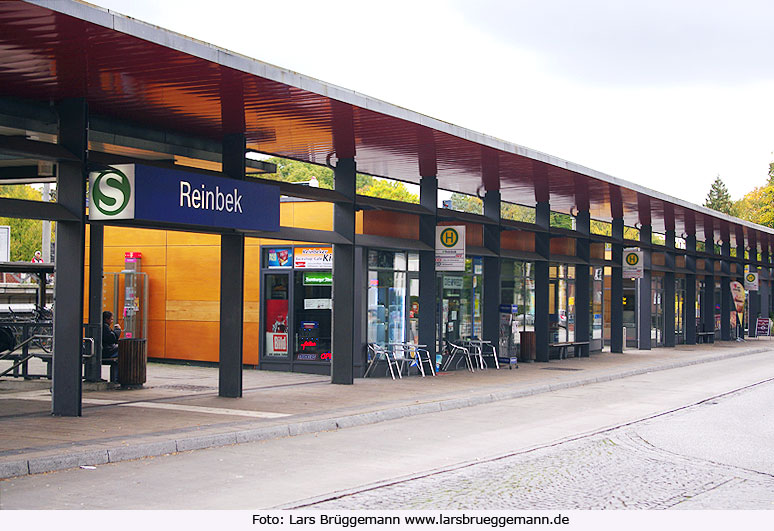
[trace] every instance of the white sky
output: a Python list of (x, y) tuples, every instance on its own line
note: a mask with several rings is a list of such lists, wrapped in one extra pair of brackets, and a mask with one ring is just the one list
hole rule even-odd
[(700, 204), (719, 174), (735, 199), (766, 182), (769, 162), (774, 161), (774, 2), (763, 0), (651, 0), (647, 2), (619, 0), (429, 0), (379, 2), (323, 0), (246, 1), (234, 0), (95, 0), (99, 5), (165, 28), (452, 123), (528, 147)]

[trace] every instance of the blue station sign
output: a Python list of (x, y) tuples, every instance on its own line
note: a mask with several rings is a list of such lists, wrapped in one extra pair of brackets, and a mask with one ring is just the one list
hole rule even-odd
[(266, 184), (212, 176), (185, 171), (134, 164), (113, 166), (105, 170), (90, 173), (89, 219), (102, 221), (123, 220), (137, 220), (200, 227), (271, 231), (279, 231), (279, 187)]

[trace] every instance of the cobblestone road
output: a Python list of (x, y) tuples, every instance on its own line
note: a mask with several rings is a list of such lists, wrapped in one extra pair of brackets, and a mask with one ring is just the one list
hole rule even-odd
[[(488, 461), (355, 494), (313, 505), (313, 509), (410, 509), (417, 510), (440, 509), (539, 509), (774, 509), (774, 478), (769, 471), (729, 465), (719, 461), (688, 456), (690, 452), (678, 453), (654, 446), (639, 435), (657, 429), (668, 429), (676, 433), (689, 422), (692, 416), (706, 416), (709, 405), (695, 407), (635, 425), (509, 457)], [(731, 413), (748, 401), (760, 399), (758, 391), (740, 393), (728, 399), (727, 409)], [(721, 418), (716, 420), (721, 431), (726, 412), (717, 411)], [(760, 450), (771, 452), (769, 440)], [(770, 384), (766, 393), (773, 393)], [(753, 421), (750, 428), (757, 429)]]

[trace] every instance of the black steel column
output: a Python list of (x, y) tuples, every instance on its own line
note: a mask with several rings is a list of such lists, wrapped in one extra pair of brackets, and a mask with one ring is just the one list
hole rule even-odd
[(486, 191), (484, 199), (484, 217), (497, 224), (485, 224), (483, 228), (483, 242), (485, 247), (497, 256), (491, 257), (484, 257), (483, 262), (484, 268), (483, 291), (483, 314), (482, 339), (489, 341), (494, 345), (499, 345), (499, 308), (501, 291), (500, 280), (501, 273), (500, 252), (500, 227), (501, 199), (499, 190)]
[(650, 246), (652, 242), (652, 227), (649, 225), (642, 225), (640, 229), (640, 242), (646, 246), (641, 247), (643, 256), (643, 277), (637, 281), (638, 289), (637, 298), (637, 302), (639, 310), (638, 315), (638, 348), (641, 350), (651, 350), (652, 304), (652, 299), (653, 295), (652, 290), (651, 253)]
[[(732, 279), (744, 283), (744, 268), (747, 262), (746, 249), (746, 245), (744, 237), (737, 239), (736, 245), (737, 249), (737, 270), (734, 278)], [(742, 317), (737, 313), (737, 319), (734, 326), (737, 331), (737, 338), (744, 338), (744, 328), (738, 324), (742, 321)], [(731, 310), (736, 312), (736, 307), (734, 302), (732, 299), (731, 306)]]
[(94, 382), (101, 380), (101, 364), (102, 350), (101, 346), (102, 328), (102, 317), (103, 301), (102, 297), (103, 281), (103, 254), (104, 226), (99, 223), (90, 223), (89, 228), (89, 237), (90, 241), (89, 254), (89, 288), (88, 311), (88, 322), (90, 326), (90, 336), (94, 341), (94, 354), (85, 367), (85, 376), (87, 381)]
[(761, 306), (761, 317), (766, 318), (771, 314), (770, 301), (770, 278), (771, 272), (768, 244), (765, 240), (762, 242), (761, 259), (764, 266), (760, 271), (759, 283)]
[[(220, 281), (220, 324), (219, 347), (219, 396), (237, 398), (242, 396), (243, 332), (244, 300), (244, 235), (237, 233), (221, 234)], [(222, 142), (222, 153), (223, 173), (231, 179), (245, 180), (245, 155), (246, 143), (244, 134), (237, 133), (225, 135)]]
[(622, 353), (624, 348), (626, 339), (623, 334), (623, 240), (624, 220), (621, 218), (616, 218), (612, 220), (612, 237), (614, 241), (612, 245), (612, 259), (613, 265), (611, 271), (611, 352), (616, 353)]
[(354, 157), (339, 159), (334, 171), (334, 190), (345, 196), (349, 201), (345, 203), (334, 203), (334, 231), (350, 243), (333, 245), (333, 309), (332, 332), (333, 352), (331, 368), (331, 381), (335, 384), (353, 384), (354, 341), (353, 330), (357, 322), (354, 313), (354, 303), (353, 282), (355, 270), (354, 255), (355, 219), (356, 163)]
[[(591, 286), (590, 268), (588, 263), (590, 259), (590, 214), (588, 210), (580, 210), (576, 216), (576, 232), (580, 233), (576, 241), (576, 256), (585, 263), (576, 264), (576, 315), (575, 340), (582, 342), (590, 341)], [(589, 345), (584, 345), (579, 348), (580, 357), (589, 357)]]
[(684, 305), (685, 309), (685, 318), (684, 322), (685, 336), (685, 343), (689, 345), (696, 344), (696, 280), (696, 239), (695, 235), (688, 235), (685, 237), (686, 247), (686, 268), (693, 273), (686, 274), (686, 288)]
[(84, 99), (62, 101), (59, 105), (59, 143), (79, 159), (77, 162), (65, 161), (60, 162), (57, 189), (57, 201), (78, 217), (78, 221), (61, 221), (57, 223), (56, 268), (56, 278), (54, 292), (54, 343), (52, 397), (52, 414), (64, 416), (81, 416), (81, 355), (84, 284), (86, 170), (88, 143), (88, 108)]
[[(702, 310), (703, 332), (713, 332), (715, 329), (715, 290), (714, 264), (714, 259), (710, 258), (705, 258), (705, 279), (704, 292), (702, 298), (703, 306)], [(714, 233), (710, 232), (705, 239), (705, 253), (714, 254)]]
[(430, 213), (419, 215), (419, 240), (431, 249), (420, 253), (419, 290), (419, 343), (426, 345), (430, 355), (434, 359), (438, 351), (444, 345), (438, 345), (437, 341), (442, 340), (442, 335), (437, 337), (437, 283), (436, 278), (434, 245), (437, 220), (437, 178), (433, 176), (422, 176), (420, 183), (420, 205)]
[(664, 299), (663, 303), (664, 327), (664, 346), (669, 347), (674, 347), (676, 343), (675, 338), (675, 326), (676, 322), (675, 309), (676, 304), (675, 287), (675, 230), (667, 230), (665, 233), (665, 243), (666, 247), (665, 258), (665, 265), (668, 270), (664, 275)]
[(549, 270), (550, 248), (550, 204), (546, 200), (536, 203), (536, 224), (539, 231), (535, 235), (535, 251), (542, 259), (535, 262), (535, 322), (534, 326), (536, 342), (536, 361), (543, 362), (549, 362)]
[(724, 237), (721, 247), (721, 298), (720, 304), (721, 308), (721, 340), (727, 341), (731, 339), (731, 331), (730, 314), (732, 302), (730, 288), (730, 242)]

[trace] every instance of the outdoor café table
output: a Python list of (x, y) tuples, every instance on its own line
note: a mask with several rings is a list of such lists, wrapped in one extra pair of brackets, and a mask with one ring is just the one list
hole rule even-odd
[[(389, 343), (395, 361), (400, 363), (399, 372), (402, 372), (404, 365), (409, 362), (406, 366), (406, 372), (407, 376), (411, 364), (415, 362), (422, 376), (425, 377), (425, 371), (423, 366), (423, 362), (427, 363), (430, 367), (431, 373), (435, 377), (435, 370), (433, 360), (431, 360), (429, 352), (426, 349), (428, 345), (400, 342)], [(421, 356), (425, 353), (425, 359)]]
[(479, 359), (480, 368), (482, 369), (486, 368), (486, 364), (483, 359), (484, 355), (484, 348), (490, 348), (494, 359), (495, 367), (499, 370), (499, 364), (495, 348), (491, 341), (469, 338), (464, 341), (471, 347), (471, 355), (474, 348), (477, 352), (477, 355)]

